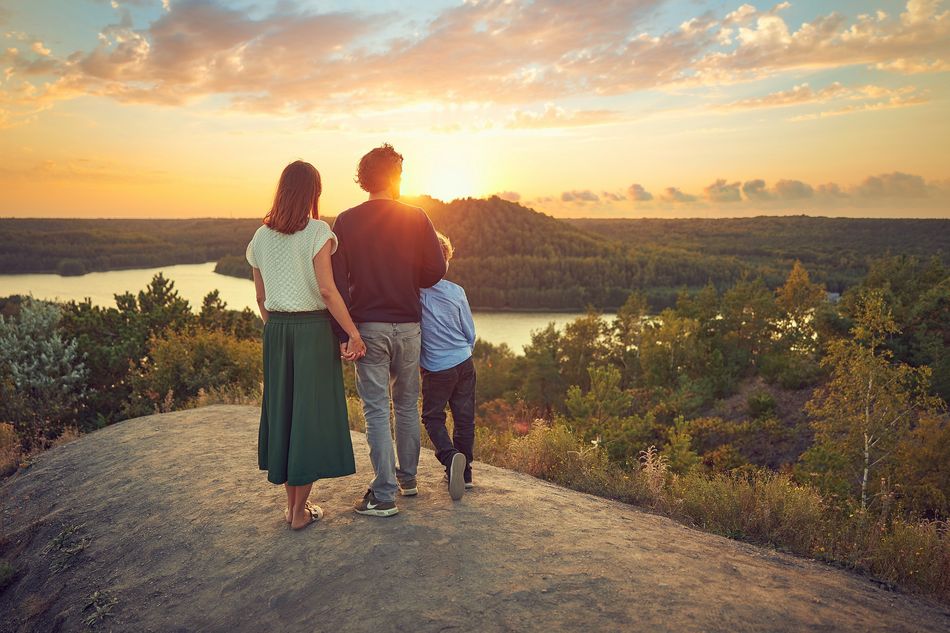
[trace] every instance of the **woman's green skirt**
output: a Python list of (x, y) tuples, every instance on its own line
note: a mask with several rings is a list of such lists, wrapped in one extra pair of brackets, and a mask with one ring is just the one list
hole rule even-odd
[(259, 468), (268, 471), (268, 480), (274, 484), (305, 485), (320, 479), (344, 476), (355, 473), (355, 463), (349, 429), (339, 344), (331, 328), (329, 313), (325, 310), (315, 312), (271, 313), (264, 329), (263, 348), (264, 390), (259, 435)]

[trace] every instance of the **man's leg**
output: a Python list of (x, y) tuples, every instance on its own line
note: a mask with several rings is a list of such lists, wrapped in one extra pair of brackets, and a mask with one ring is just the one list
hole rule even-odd
[(475, 432), (475, 406), (476, 374), (472, 358), (454, 368), (459, 378), (449, 399), (449, 405), (453, 415), (453, 447), (466, 457), (465, 482), (472, 482), (471, 465), (473, 461), (473, 455)]
[(396, 452), (398, 459), (396, 474), (399, 482), (409, 484), (415, 481), (421, 445), (420, 421), (418, 408), (420, 383), (419, 359), (421, 347), (421, 331), (418, 323), (405, 323), (392, 325), (393, 347), (390, 369), (392, 384), (392, 398), (395, 417), (395, 430)]
[(456, 450), (446, 428), (446, 416), (445, 409), (450, 397), (456, 386), (456, 372), (454, 367), (444, 371), (432, 372), (423, 370), (422, 379), (423, 404), (422, 411), (422, 420), (428, 435), (435, 449), (437, 459), (447, 468), (452, 455)]
[(357, 390), (361, 398), (366, 425), (366, 436), (370, 451), (370, 459), (376, 476), (369, 486), (378, 501), (394, 501), (397, 487), (395, 458), (390, 423), (390, 400), (389, 389), (392, 352), (391, 324), (363, 323), (358, 326), (367, 350), (366, 355), (357, 362)]

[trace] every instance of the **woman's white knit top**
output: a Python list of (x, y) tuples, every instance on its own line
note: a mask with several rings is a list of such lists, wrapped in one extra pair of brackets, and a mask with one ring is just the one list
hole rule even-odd
[(263, 225), (257, 230), (246, 250), (246, 259), (251, 266), (260, 270), (265, 289), (265, 307), (268, 311), (281, 312), (299, 312), (321, 310), (327, 308), (322, 299), (314, 270), (313, 259), (328, 240), (333, 240), (331, 254), (337, 250), (337, 239), (327, 222), (310, 218), (305, 228), (293, 234), (284, 234)]

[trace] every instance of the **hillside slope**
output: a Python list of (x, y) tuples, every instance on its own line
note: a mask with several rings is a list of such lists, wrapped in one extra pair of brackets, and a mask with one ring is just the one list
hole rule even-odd
[(887, 591), (865, 579), (828, 567), (696, 531), (630, 507), (564, 489), (523, 475), (479, 464), (476, 470), (477, 489), (454, 504), (441, 488), (441, 471), (430, 452), (424, 451), (420, 472), (421, 495), (399, 501), (402, 512), (389, 520), (360, 517), (349, 508), (362, 493), (370, 470), (363, 436), (354, 434), (359, 475), (317, 483), (314, 497), (328, 513), (322, 522), (296, 534), (285, 527), (281, 515), (282, 489), (267, 484), (255, 464), (257, 408), (220, 406), (129, 420), (43, 454), (33, 466), (2, 485), (3, 558), (16, 560), (17, 576), (0, 594), (0, 631), (86, 630), (86, 618), (96, 624), (95, 604), (103, 614), (96, 630), (137, 631), (684, 631), (939, 631), (950, 627), (950, 613), (926, 600)]

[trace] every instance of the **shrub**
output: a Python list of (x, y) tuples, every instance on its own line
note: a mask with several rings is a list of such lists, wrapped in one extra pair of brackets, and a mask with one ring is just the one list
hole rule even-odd
[(758, 419), (770, 417), (774, 415), (776, 410), (776, 403), (774, 398), (769, 392), (763, 391), (757, 391), (749, 395), (747, 401), (748, 415), (754, 419)]
[(42, 444), (60, 434), (76, 413), (84, 391), (84, 383), (88, 372), (78, 353), (76, 341), (64, 339), (58, 329), (61, 315), (58, 307), (51, 303), (28, 299), (21, 304), (18, 318), (0, 317), (0, 415), (0, 420), (7, 420), (13, 423), (22, 442), (26, 448)]
[(142, 371), (132, 377), (133, 390), (129, 411), (129, 415), (142, 415), (158, 410), (195, 406), (201, 391), (228, 389), (246, 394), (259, 392), (262, 379), (262, 363), (261, 342), (252, 340), (239, 340), (219, 331), (198, 330), (194, 332), (168, 332), (164, 338), (153, 338), (149, 345), (149, 356)]

